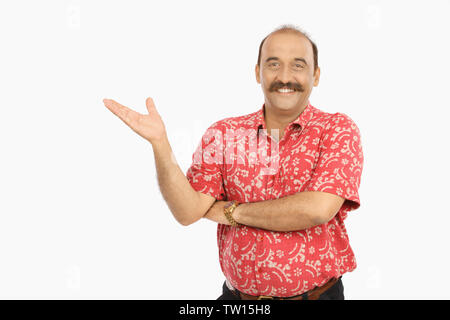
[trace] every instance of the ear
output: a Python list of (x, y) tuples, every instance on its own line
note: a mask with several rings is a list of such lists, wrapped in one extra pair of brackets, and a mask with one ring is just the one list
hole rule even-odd
[(320, 74), (320, 67), (317, 67), (316, 71), (314, 73), (314, 86), (318, 86), (319, 82)]
[(255, 67), (255, 70), (256, 80), (258, 84), (262, 83), (260, 81), (260, 69), (258, 63)]

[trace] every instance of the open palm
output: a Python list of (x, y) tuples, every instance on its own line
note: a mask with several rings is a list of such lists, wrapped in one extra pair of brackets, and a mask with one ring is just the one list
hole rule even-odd
[(166, 133), (164, 124), (154, 104), (153, 100), (150, 97), (146, 99), (146, 106), (148, 111), (147, 115), (139, 113), (126, 107), (111, 99), (104, 99), (103, 102), (108, 109), (117, 116), (134, 131), (142, 137), (152, 143), (156, 141), (164, 138)]

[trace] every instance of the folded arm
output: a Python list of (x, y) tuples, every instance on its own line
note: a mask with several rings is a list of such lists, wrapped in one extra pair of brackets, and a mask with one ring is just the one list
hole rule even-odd
[[(344, 203), (345, 199), (339, 196), (325, 192), (307, 191), (309, 192), (301, 192), (278, 199), (241, 204), (235, 209), (232, 216), (239, 223), (249, 226), (274, 231), (292, 231), (301, 230), (325, 223), (332, 219)], [(228, 224), (223, 213), (223, 207), (227, 201), (216, 201), (204, 217), (219, 223)]]

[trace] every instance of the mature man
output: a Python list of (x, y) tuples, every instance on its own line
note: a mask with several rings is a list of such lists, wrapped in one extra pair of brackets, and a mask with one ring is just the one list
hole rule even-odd
[(317, 47), (305, 33), (293, 26), (285, 25), (272, 32), (261, 43), (255, 72), (257, 82), (261, 84), (266, 101), (258, 111), (243, 116), (227, 118), (216, 122), (208, 128), (193, 156), (193, 162), (185, 176), (174, 159), (163, 122), (150, 97), (146, 102), (149, 115), (139, 114), (112, 100), (104, 99), (105, 105), (135, 131), (152, 144), (160, 189), (172, 213), (180, 224), (189, 225), (203, 217), (218, 222), (217, 236), (220, 265), (226, 279), (222, 287), (223, 293), (218, 299), (344, 299), (341, 276), (357, 267), (344, 224), (348, 212), (360, 206), (358, 191), (363, 165), (363, 156), (359, 131), (352, 119), (343, 113), (327, 113), (311, 105), (308, 99), (313, 87), (318, 85), (320, 75)]

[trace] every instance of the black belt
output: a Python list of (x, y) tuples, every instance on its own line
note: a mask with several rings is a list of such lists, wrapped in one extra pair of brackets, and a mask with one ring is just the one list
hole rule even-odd
[(232, 292), (238, 297), (242, 300), (262, 300), (266, 299), (275, 300), (315, 300), (319, 299), (320, 295), (322, 294), (334, 285), (341, 277), (337, 278), (331, 278), (330, 280), (320, 287), (315, 287), (315, 288), (300, 295), (288, 297), (278, 297), (259, 295), (261, 296), (255, 296), (244, 293), (236, 289)]

